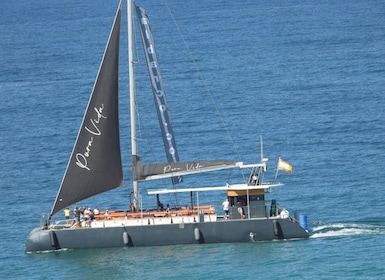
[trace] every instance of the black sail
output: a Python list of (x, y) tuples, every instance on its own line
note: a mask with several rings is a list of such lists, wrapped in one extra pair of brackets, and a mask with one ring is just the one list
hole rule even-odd
[[(147, 63), (149, 75), (151, 81), (153, 93), (162, 135), (166, 154), (168, 162), (179, 162), (179, 158), (176, 145), (174, 134), (172, 129), (168, 106), (162, 81), (158, 62), (155, 50), (155, 46), (148, 17), (143, 8), (136, 6), (136, 10), (142, 39), (143, 47)], [(182, 177), (173, 177), (172, 180), (174, 184), (178, 183), (182, 181)]]
[(66, 207), (84, 199), (95, 195), (118, 187), (123, 185), (123, 175), (120, 146), (118, 107), (118, 81), (119, 59), (119, 51), (121, 16), (121, 2), (116, 13), (114, 22), (104, 54), (88, 105), (78, 134), (77, 139), (53, 207), (51, 212), (51, 216)]

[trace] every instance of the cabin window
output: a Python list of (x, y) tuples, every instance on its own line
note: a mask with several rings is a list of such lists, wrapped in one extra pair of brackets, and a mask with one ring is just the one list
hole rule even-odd
[[(227, 197), (229, 198), (230, 205), (233, 207), (247, 206), (248, 205), (247, 200), (247, 195), (242, 195), (238, 196), (231, 196)], [(249, 198), (250, 202), (260, 201), (264, 201), (264, 194), (260, 194), (258, 195), (250, 195)]]
[(237, 196), (239, 197), (234, 197), (235, 202), (234, 205), (239, 207), (240, 206), (246, 206), (247, 204), (247, 196)]
[(263, 201), (264, 199), (264, 195), (254, 195), (250, 196), (250, 201)]

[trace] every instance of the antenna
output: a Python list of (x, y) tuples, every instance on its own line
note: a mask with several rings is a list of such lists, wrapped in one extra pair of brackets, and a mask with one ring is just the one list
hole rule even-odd
[(260, 140), (261, 152), (260, 151), (261, 155), (261, 164), (263, 164), (262, 168), (261, 166), (261, 171), (262, 173), (266, 172), (266, 164), (268, 160), (268, 158), (264, 158), (263, 149), (263, 140), (262, 136), (260, 136)]
[(260, 139), (260, 146), (261, 152), (260, 150), (261, 158), (261, 164), (263, 161), (263, 139), (261, 134)]

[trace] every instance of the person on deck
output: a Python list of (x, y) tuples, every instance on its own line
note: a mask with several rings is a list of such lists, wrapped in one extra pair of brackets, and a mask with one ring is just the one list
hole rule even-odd
[(109, 210), (106, 210), (104, 214), (104, 218), (108, 220), (112, 219), (111, 218), (111, 216), (109, 214)]
[(68, 207), (64, 210), (64, 214), (66, 221), (66, 223), (69, 224), (70, 214), (70, 209)]
[(86, 207), (85, 206), (84, 215), (85, 225), (86, 227), (90, 227), (91, 221), (91, 212), (90, 208)]
[(76, 224), (76, 226), (80, 226), (80, 218), (81, 212), (79, 208), (77, 207), (75, 207), (74, 213)]
[(222, 207), (225, 213), (225, 214), (224, 218), (226, 219), (228, 218), (229, 208), (229, 200), (227, 199), (222, 203)]

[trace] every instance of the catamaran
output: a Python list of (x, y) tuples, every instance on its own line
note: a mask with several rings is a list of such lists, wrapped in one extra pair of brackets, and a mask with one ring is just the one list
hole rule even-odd
[[(128, 30), (128, 50), (129, 72), (132, 178), (134, 200), (127, 204), (127, 209), (95, 212), (88, 224), (79, 219), (71, 222), (61, 220), (55, 221), (53, 217), (60, 211), (95, 195), (123, 186), (124, 182), (120, 141), (118, 106), (118, 80), (120, 33), (122, 10), (122, 1), (118, 5), (113, 24), (98, 73), (69, 162), (51, 212), (47, 215), (41, 215), (40, 225), (32, 230), (27, 238), (25, 252), (30, 253), (68, 249), (189, 244), (236, 242), (249, 242), (309, 238), (305, 215), (292, 217), (288, 211), (280, 209), (274, 199), (269, 206), (265, 199), (265, 193), (272, 188), (281, 186), (284, 184), (263, 182), (268, 160), (263, 157), (263, 151), (261, 147), (261, 163), (247, 164), (230, 160), (218, 160), (182, 162), (179, 159), (157, 60), (149, 19), (144, 9), (134, 5), (133, 1), (127, 0)], [(139, 156), (136, 141), (136, 103), (135, 98), (133, 46), (133, 16), (134, 10), (137, 18), (161, 128), (167, 159), (166, 163), (143, 164)], [(199, 173), (219, 171), (228, 169), (245, 169), (249, 175), (240, 183), (221, 182), (220, 186), (177, 188), (174, 186), (182, 180), (182, 176), (190, 177)], [(138, 182), (171, 178), (173, 187), (147, 191), (149, 197), (155, 196), (153, 209), (143, 209)], [(213, 205), (200, 205), (194, 194), (200, 193), (200, 197), (220, 191), (227, 197), (226, 215), (219, 215)], [(190, 193), (191, 201), (183, 206), (165, 206), (160, 201), (160, 195), (177, 193)], [(284, 169), (291, 165), (283, 161)]]

